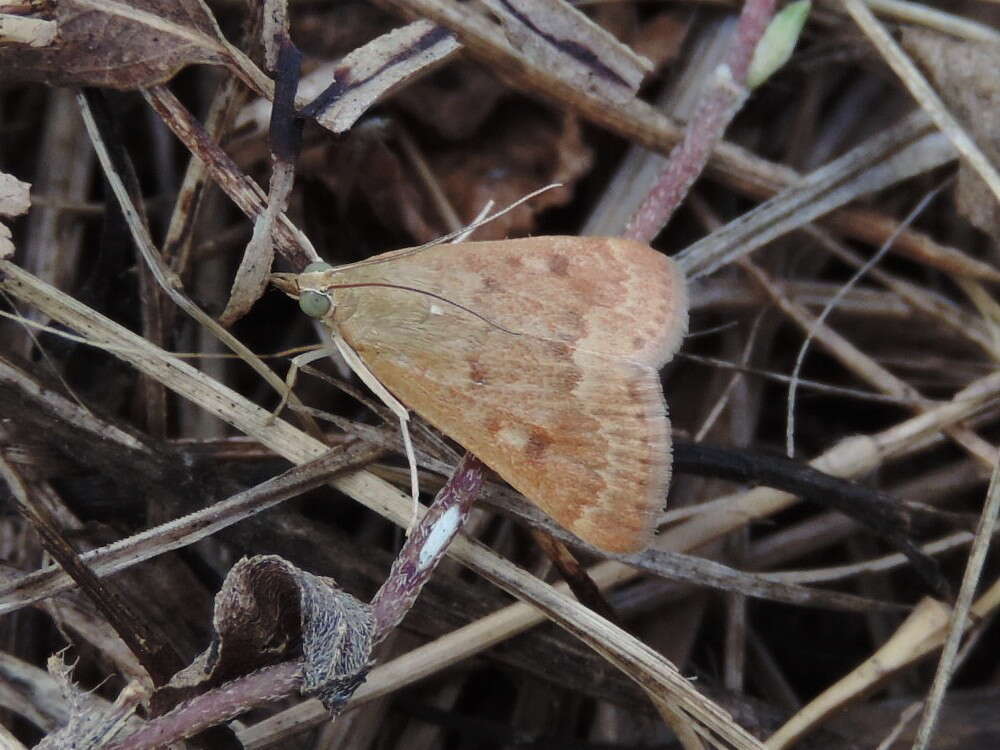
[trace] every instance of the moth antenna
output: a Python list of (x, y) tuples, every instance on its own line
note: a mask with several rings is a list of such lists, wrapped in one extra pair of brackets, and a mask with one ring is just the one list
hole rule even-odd
[(524, 334), (508, 328), (461, 304), (433, 292), (403, 285), (375, 282), (358, 282), (360, 283), (332, 284), (325, 288), (334, 289), (341, 289), (375, 287), (396, 289), (425, 295), (460, 309), (479, 319), (489, 325), (509, 334), (519, 336)]
[[(511, 329), (506, 327), (466, 306), (430, 291), (420, 289), (403, 285), (375, 282), (361, 282), (346, 284), (332, 284), (325, 288), (334, 289), (373, 287), (391, 288), (425, 295), (462, 310), (484, 322), (488, 325), (513, 336), (528, 336), (539, 340), (548, 341), (559, 344), (566, 344), (567, 342), (561, 339), (537, 335)], [(598, 352), (580, 347), (572, 347), (577, 351), (599, 356), (603, 356)]]
[(340, 334), (334, 331), (332, 334), (336, 347), (348, 365), (365, 385), (398, 417), (406, 455), (410, 470), (411, 492), (413, 503), (413, 512), (407, 530), (407, 536), (415, 528), (418, 520), (419, 496), (419, 480), (415, 455), (408, 428), (409, 413), (405, 406), (393, 396), (377, 377), (371, 372), (351, 346), (344, 340)]
[[(537, 196), (549, 190), (562, 187), (563, 183), (552, 183), (536, 190), (524, 196), (508, 206), (493, 214), (477, 219), (462, 229), (442, 236), (419, 246), (382, 254), (378, 257), (336, 267), (334, 271), (347, 270), (363, 266), (378, 264), (394, 260), (421, 252), (432, 247), (466, 236), (476, 229), (504, 215)], [(488, 210), (492, 203), (488, 203), (484, 210)]]
[[(535, 190), (495, 213), (478, 218), (461, 230), (451, 233), (429, 243), (425, 247), (413, 249), (417, 250), (443, 243), (454, 239), (461, 235), (465, 235), (486, 224), (505, 215), (516, 208), (543, 193), (556, 188), (563, 187), (563, 183), (552, 183)], [(488, 211), (489, 203), (484, 211)]]
[(450, 242), (457, 243), (463, 242), (474, 230), (473, 226), (478, 222), (483, 221), (487, 215), (492, 209), (495, 203), (492, 199), (489, 199), (483, 208), (473, 221), (472, 224), (464, 229)]

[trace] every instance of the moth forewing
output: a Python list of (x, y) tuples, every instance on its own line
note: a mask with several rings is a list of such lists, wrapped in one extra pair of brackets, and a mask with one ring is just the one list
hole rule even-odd
[(483, 460), (524, 495), (585, 541), (611, 551), (633, 551), (648, 544), (670, 480), (670, 427), (657, 369), (673, 356), (686, 330), (687, 306), (683, 275), (668, 258), (646, 246), (625, 239), (541, 237), (528, 239), (441, 245), (361, 265), (297, 278), (300, 292), (328, 282), (336, 301), (326, 317), (372, 374), (396, 397)]

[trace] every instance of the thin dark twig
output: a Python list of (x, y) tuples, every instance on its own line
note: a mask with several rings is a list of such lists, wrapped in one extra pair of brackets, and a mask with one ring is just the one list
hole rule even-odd
[(908, 535), (913, 525), (912, 514), (905, 512), (894, 498), (856, 483), (826, 474), (807, 465), (784, 457), (743, 451), (735, 451), (716, 446), (678, 441), (674, 445), (674, 460), (677, 471), (685, 471), (743, 482), (759, 483), (789, 492), (840, 511), (863, 524), (891, 542), (910, 559), (916, 570), (936, 593), (947, 598), (950, 588), (936, 561), (921, 551)]
[(61, 532), (57, 523), (43, 504), (33, 501), (29, 486), (11, 464), (6, 456), (0, 451), (0, 474), (9, 486), (15, 509), (38, 534), (45, 549), (75, 581), (132, 651), (157, 685), (165, 684), (183, 665), (179, 655), (174, 651), (169, 642), (152, 631), (120, 594), (115, 592), (81, 561), (79, 554)]

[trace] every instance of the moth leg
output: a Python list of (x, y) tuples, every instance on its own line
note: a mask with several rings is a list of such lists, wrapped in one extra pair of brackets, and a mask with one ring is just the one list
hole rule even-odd
[(280, 401), (271, 414), (271, 420), (275, 419), (284, 410), (296, 382), (298, 373), (302, 367), (329, 356), (330, 352), (325, 347), (303, 353), (292, 358), (285, 380), (284, 390)]
[(338, 333), (334, 332), (333, 337), (338, 350), (348, 365), (362, 381), (399, 419), (404, 448), (410, 471), (413, 511), (411, 520), (406, 530), (407, 537), (414, 530), (418, 522), (419, 492), (419, 482), (415, 455), (408, 428), (409, 413), (405, 406), (394, 397), (367, 367), (356, 353)]

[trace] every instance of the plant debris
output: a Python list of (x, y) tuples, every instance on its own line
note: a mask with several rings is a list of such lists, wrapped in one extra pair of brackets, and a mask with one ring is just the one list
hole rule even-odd
[[(795, 23), (783, 26), (774, 0), (721, 4), (572, 3), (567, 0), (359, 0), (349, 3), (237, 3), (208, 0), (11, 0), (0, 4), (0, 627), (0, 745), (55, 748), (236, 747), (624, 745), (732, 748), (995, 747), (996, 568), (989, 563), (1000, 497), (1000, 265), (998, 11), (988, 4), (795, 6)], [(673, 475), (653, 544), (634, 554), (609, 554), (578, 540), (369, 376), (358, 353), (311, 325), (277, 285), (301, 304), (350, 304), (347, 288), (298, 286), (308, 263), (359, 264), (381, 290), (429, 296), (424, 319), (411, 321), (413, 337), (447, 305), (479, 318), (481, 331), (505, 328), (475, 306), (380, 277), (373, 256), (429, 243), (588, 234), (631, 237), (675, 258), (690, 301), (690, 331), (660, 377), (674, 434)], [(579, 282), (556, 258), (480, 278), (474, 295), (507, 295), (525, 316), (542, 309), (546, 277)], [(575, 341), (632, 300), (619, 293), (583, 316), (566, 309), (554, 329)], [(470, 355), (449, 408), (499, 377)], [(504, 392), (513, 412), (532, 402), (522, 363), (510, 363), (524, 390)], [(551, 436), (524, 431), (524, 456), (540, 462)], [(601, 377), (557, 384), (578, 399), (610, 377)], [(599, 430), (610, 443), (624, 439), (611, 410)], [(410, 501), (411, 459), (425, 500), (425, 510)], [(751, 80), (751, 59), (770, 61), (763, 81)], [(570, 356), (562, 339), (543, 342), (554, 358)], [(472, 355), (486, 336), (455, 335)], [(586, 469), (603, 477), (618, 469), (596, 460)], [(288, 375), (291, 360), (323, 363)], [(641, 329), (607, 345), (643, 342)], [(532, 273), (519, 295), (508, 283)]]

